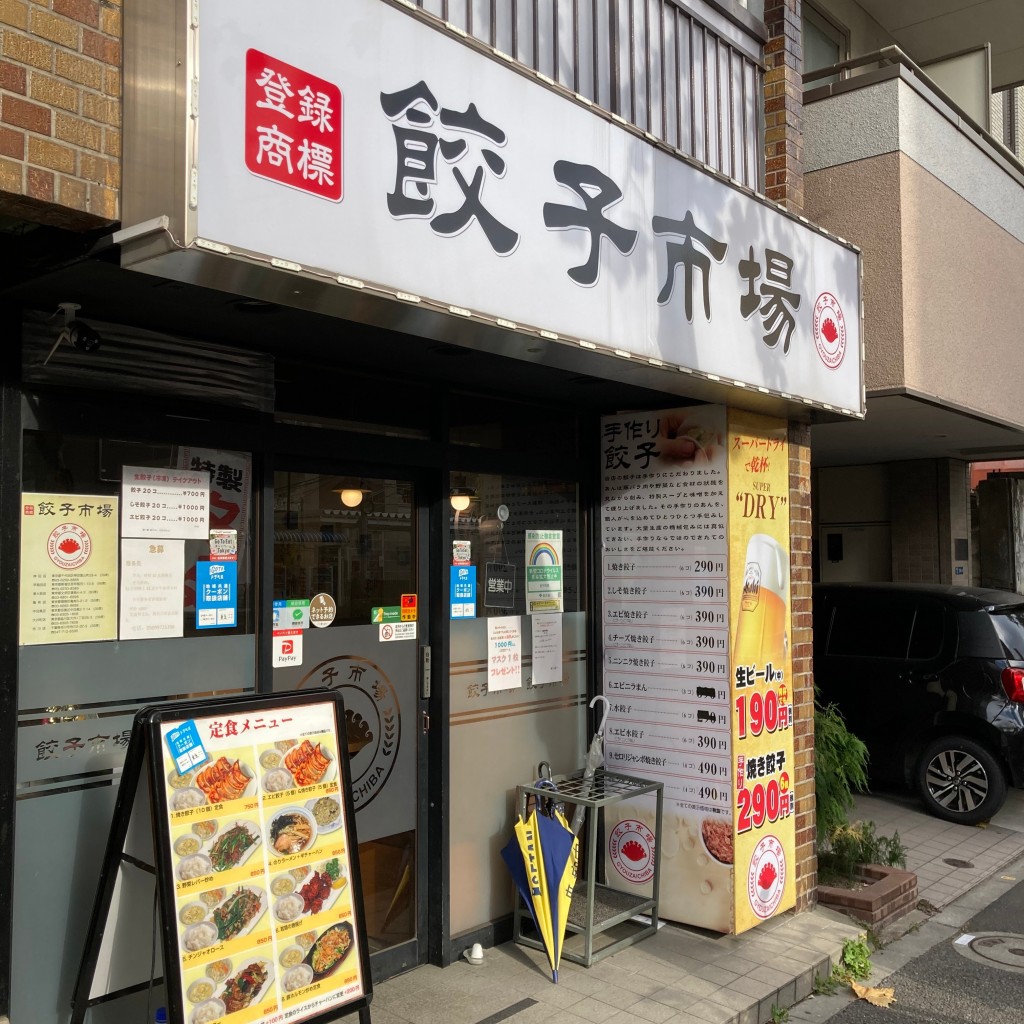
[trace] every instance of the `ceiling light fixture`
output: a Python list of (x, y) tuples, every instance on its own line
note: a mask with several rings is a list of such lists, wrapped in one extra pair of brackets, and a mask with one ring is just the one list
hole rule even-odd
[(472, 502), (477, 497), (474, 491), (469, 488), (453, 488), (450, 493), (450, 502), (452, 509), (458, 512), (463, 512), (467, 510)]
[(356, 508), (362, 503), (364, 496), (364, 490), (360, 488), (345, 487), (347, 488), (335, 489), (334, 493), (338, 494), (342, 504), (348, 508)]

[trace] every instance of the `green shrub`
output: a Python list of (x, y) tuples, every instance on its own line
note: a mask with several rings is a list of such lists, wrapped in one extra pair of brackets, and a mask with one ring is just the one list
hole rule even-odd
[(893, 867), (905, 868), (907, 851), (896, 831), (892, 837), (876, 835), (874, 822), (859, 822), (844, 824), (834, 829), (818, 847), (818, 873), (820, 882), (836, 881), (849, 882), (855, 877), (857, 865), (870, 863)]
[(819, 846), (838, 829), (847, 824), (847, 816), (853, 805), (853, 791), (864, 792), (867, 788), (867, 750), (862, 741), (849, 732), (838, 708), (834, 705), (819, 706), (816, 702), (814, 723), (816, 816)]
[(852, 980), (863, 980), (870, 975), (872, 967), (870, 959), (870, 950), (865, 936), (854, 939), (848, 939), (844, 941), (840, 962), (833, 969), (833, 975), (838, 981), (848, 984)]

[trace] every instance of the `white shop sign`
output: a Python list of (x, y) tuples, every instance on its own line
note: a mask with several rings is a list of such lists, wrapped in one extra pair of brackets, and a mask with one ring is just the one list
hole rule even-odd
[(807, 402), (862, 414), (859, 256), (854, 250), (715, 176), (379, 0), (305, 0), (297, 11), (270, 0), (231, 4), (202, 1), (199, 19), (199, 124), (196, 237), (226, 250), (282, 260), (285, 268), (335, 276), (492, 317), (505, 327), (528, 327), (673, 367), (691, 369)]

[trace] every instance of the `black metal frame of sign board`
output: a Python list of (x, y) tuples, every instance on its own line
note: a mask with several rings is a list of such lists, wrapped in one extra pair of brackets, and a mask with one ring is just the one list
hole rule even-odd
[[(127, 859), (124, 849), (132, 809), (144, 765), (149, 764), (150, 799), (165, 990), (171, 1024), (190, 1024), (183, 1001), (174, 866), (171, 856), (170, 818), (161, 727), (227, 717), (284, 714), (287, 709), (319, 704), (332, 704), (343, 821), (345, 829), (353, 938), (359, 960), (361, 992), (349, 1000), (332, 999), (306, 1015), (286, 1016), (290, 1024), (323, 1024), (358, 1011), (360, 1024), (370, 1024), (369, 1005), (373, 996), (358, 858), (343, 699), (339, 691), (320, 689), (306, 691), (224, 698), (166, 704), (141, 710), (135, 718), (80, 972), (74, 993), (71, 1024), (82, 1024), (88, 1007), (110, 999), (112, 994), (90, 997), (120, 862)], [(222, 1018), (228, 1024), (232, 1016), (228, 1014)]]

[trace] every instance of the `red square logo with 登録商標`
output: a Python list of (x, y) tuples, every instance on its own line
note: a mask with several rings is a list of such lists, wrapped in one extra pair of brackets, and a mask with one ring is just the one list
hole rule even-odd
[(334, 202), (340, 201), (343, 193), (343, 99), (338, 86), (301, 69), (255, 49), (248, 49), (246, 56), (245, 120), (245, 164), (253, 174)]

